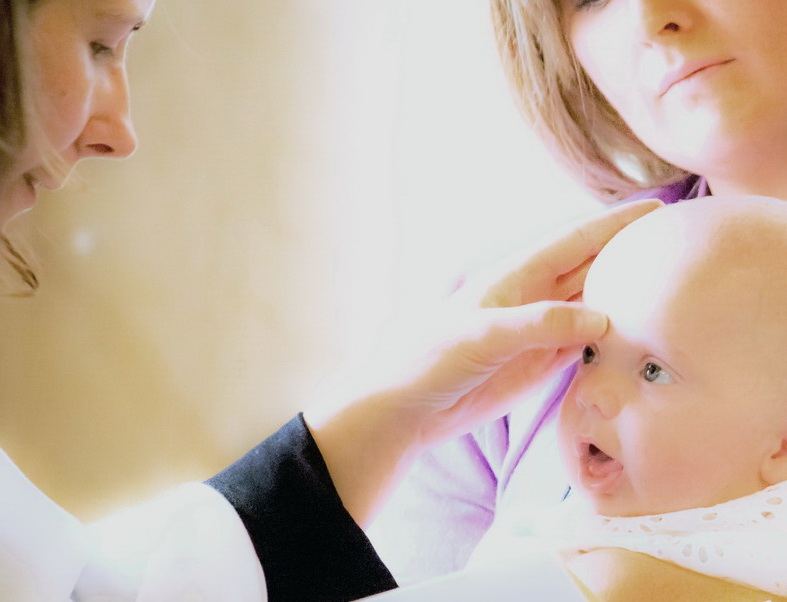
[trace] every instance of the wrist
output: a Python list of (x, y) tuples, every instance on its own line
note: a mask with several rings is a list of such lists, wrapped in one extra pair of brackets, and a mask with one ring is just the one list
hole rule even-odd
[(322, 404), (304, 412), (304, 419), (325, 461), (334, 484), (345, 506), (357, 523), (363, 527), (368, 524), (424, 448), (418, 421), (411, 408), (403, 407), (403, 391), (389, 390), (368, 395), (337, 405)]

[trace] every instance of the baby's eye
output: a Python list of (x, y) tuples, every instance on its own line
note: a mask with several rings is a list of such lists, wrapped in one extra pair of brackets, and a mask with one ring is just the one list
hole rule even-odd
[(582, 353), (582, 362), (586, 365), (592, 363), (596, 357), (596, 353), (592, 346), (584, 346)]
[(647, 362), (644, 367), (642, 373), (643, 378), (647, 381), (653, 383), (667, 384), (673, 382), (672, 377), (659, 366), (651, 362)]

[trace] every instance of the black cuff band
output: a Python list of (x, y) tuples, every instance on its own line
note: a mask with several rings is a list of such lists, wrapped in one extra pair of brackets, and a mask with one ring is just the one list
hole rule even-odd
[(300, 601), (341, 602), (357, 599), (394, 588), (396, 583), (362, 530), (345, 509), (332, 482), (323, 458), (300, 413), (269, 438), (253, 449), (238, 461), (206, 482), (225, 496), (235, 508), (249, 533), (263, 568), (270, 602), (296, 602)]

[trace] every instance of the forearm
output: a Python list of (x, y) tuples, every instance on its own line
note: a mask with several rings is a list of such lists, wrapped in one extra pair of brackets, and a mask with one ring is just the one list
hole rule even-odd
[(400, 584), (417, 582), (462, 569), (494, 519), (498, 495), (497, 460), (505, 457), (508, 440), (507, 420), (498, 420), (482, 429), (447, 442), (420, 455), (407, 475), (381, 509), (367, 533), (379, 554)]
[(423, 449), (413, 410), (400, 403), (395, 403), (394, 397), (403, 394), (392, 390), (372, 395), (345, 406), (338, 411), (326, 412), (315, 410), (305, 413), (304, 418), (325, 462), (334, 485), (346, 509), (359, 526), (366, 528), (380, 508)]

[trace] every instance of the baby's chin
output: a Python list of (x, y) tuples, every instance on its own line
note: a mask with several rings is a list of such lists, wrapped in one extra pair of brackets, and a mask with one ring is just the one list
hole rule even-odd
[(761, 489), (741, 492), (731, 495), (704, 496), (694, 499), (663, 500), (655, 503), (651, 500), (631, 500), (604, 498), (599, 496), (589, 498), (590, 506), (596, 514), (608, 517), (630, 517), (659, 515), (699, 508), (708, 508), (756, 493)]
[(645, 516), (651, 514), (656, 514), (661, 512), (647, 512), (637, 505), (615, 500), (590, 498), (590, 506), (596, 514), (607, 517), (622, 517)]
[(654, 500), (653, 495), (639, 495), (626, 483), (612, 493), (606, 494), (579, 489), (578, 493), (587, 500), (590, 507), (596, 514), (607, 517), (631, 517), (661, 514), (697, 507), (692, 501), (686, 498), (669, 500), (665, 499)]

